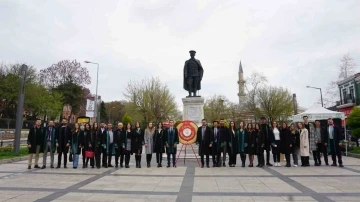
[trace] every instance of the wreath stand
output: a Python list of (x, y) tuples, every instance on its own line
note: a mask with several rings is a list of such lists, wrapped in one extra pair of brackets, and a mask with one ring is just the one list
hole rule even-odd
[[(186, 144), (182, 144), (180, 151), (176, 160), (175, 165), (176, 165), (179, 159), (179, 158), (184, 146), (185, 146), (184, 155), (184, 164), (185, 166), (186, 156), (186, 149), (188, 145)], [(195, 151), (192, 145), (190, 145), (197, 161), (199, 166), (200, 166), (200, 163)]]

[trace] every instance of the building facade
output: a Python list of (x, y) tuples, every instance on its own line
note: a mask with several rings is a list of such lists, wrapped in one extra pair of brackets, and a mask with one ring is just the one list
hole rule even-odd
[(339, 89), (340, 97), (339, 105), (337, 107), (338, 110), (345, 113), (345, 116), (347, 116), (351, 113), (353, 108), (360, 105), (360, 73), (358, 73), (348, 78), (338, 82), (337, 83)]

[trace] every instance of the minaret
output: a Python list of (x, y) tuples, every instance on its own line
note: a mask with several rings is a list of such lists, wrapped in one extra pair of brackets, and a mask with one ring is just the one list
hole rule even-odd
[(238, 74), (238, 77), (239, 79), (237, 83), (238, 83), (239, 93), (238, 91), (239, 103), (240, 105), (244, 103), (245, 95), (245, 83), (241, 61), (240, 62)]

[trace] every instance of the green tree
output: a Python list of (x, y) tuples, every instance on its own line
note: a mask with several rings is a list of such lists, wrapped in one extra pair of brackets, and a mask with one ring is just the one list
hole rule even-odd
[(80, 108), (81, 100), (83, 97), (83, 91), (82, 87), (76, 84), (71, 82), (69, 82), (61, 84), (54, 88), (52, 90), (62, 95), (63, 96), (62, 103), (63, 101), (63, 105), (69, 104), (72, 108), (72, 112), (71, 113), (75, 114), (79, 112)]
[(128, 123), (132, 123), (132, 119), (130, 115), (127, 113), (126, 112), (122, 118), (122, 122), (124, 126), (125, 128)]
[[(112, 121), (117, 122), (121, 121), (121, 120), (124, 115), (126, 111), (125, 106), (126, 108), (126, 101), (111, 101), (113, 102), (109, 102), (105, 103), (105, 107), (110, 116), (110, 120), (114, 120)], [(111, 114), (110, 112), (111, 109)]]
[(126, 89), (126, 93), (123, 94), (127, 99), (128, 102), (127, 109), (131, 114), (140, 114), (141, 116), (142, 122), (146, 123), (150, 120), (156, 122), (162, 121), (167, 119), (171, 119), (175, 118), (178, 114), (177, 113), (176, 104), (174, 95), (171, 94), (169, 89), (166, 84), (162, 83), (159, 78), (153, 78), (149, 79), (144, 79), (141, 81), (130, 81)]
[[(0, 64), (0, 113), (1, 117), (5, 118), (16, 119), (16, 112), (19, 89), (21, 73), (21, 64), (9, 64), (11, 65)], [(37, 93), (36, 91), (32, 91), (28, 87), (37, 82), (37, 78), (36, 69), (32, 66), (29, 65), (26, 76), (25, 85), (25, 102), (29, 99), (28, 95)], [(26, 109), (26, 102), (24, 107)]]
[(346, 125), (351, 129), (351, 135), (354, 136), (358, 138), (360, 138), (360, 108), (356, 107), (354, 107), (351, 114), (348, 116)]
[(54, 64), (47, 68), (40, 70), (39, 77), (43, 85), (52, 90), (54, 90), (63, 95), (63, 105), (69, 104), (73, 108), (71, 113), (76, 114), (80, 112), (85, 115), (86, 97), (89, 92), (84, 86), (91, 83), (91, 78), (88, 71), (86, 67), (82, 67), (81, 63), (80, 63), (75, 60), (72, 61), (68, 60), (62, 60), (55, 64)]
[(272, 121), (280, 119), (283, 120), (288, 120), (286, 119), (292, 115), (293, 115), (294, 110), (293, 109), (293, 102), (291, 93), (286, 89), (281, 87), (277, 87), (267, 86), (258, 89), (257, 102), (259, 106), (261, 113), (267, 117)]
[(100, 105), (100, 120), (106, 122), (108, 119), (107, 111), (105, 107), (105, 103), (102, 101)]
[[(52, 119), (59, 115), (61, 112), (63, 105), (63, 98), (61, 94), (55, 91), (50, 91), (52, 90), (46, 89), (43, 85), (36, 83), (37, 84), (32, 84), (27, 87), (28, 89), (25, 93), (25, 94), (27, 98), (25, 101), (25, 106), (26, 106), (28, 110), (32, 112), (34, 118), (40, 115), (47, 116)], [(36, 93), (33, 92), (38, 92)]]

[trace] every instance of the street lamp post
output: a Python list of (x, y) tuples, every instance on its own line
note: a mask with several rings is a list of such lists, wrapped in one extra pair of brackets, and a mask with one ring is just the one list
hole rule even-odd
[(311, 88), (320, 90), (321, 100), (322, 107), (324, 107), (323, 102), (322, 89), (318, 87), (306, 86), (307, 88)]
[(99, 64), (94, 62), (87, 61), (83, 61), (86, 63), (95, 64), (97, 65), (97, 73), (96, 88), (95, 102), (94, 113), (95, 111), (94, 117), (95, 115), (95, 120), (98, 124), (99, 126), (99, 122), (98, 118), (99, 120), (98, 111), (98, 106), (97, 108), (98, 102), (97, 104), (98, 96), (98, 82), (99, 68)]
[(24, 64), (21, 67), (21, 74), (19, 90), (18, 101), (17, 107), (16, 126), (15, 132), (14, 147), (14, 152), (15, 154), (19, 154), (20, 148), (20, 143), (21, 133), (23, 122), (23, 116), (24, 96), (24, 92), (25, 88), (24, 87), (28, 66)]

